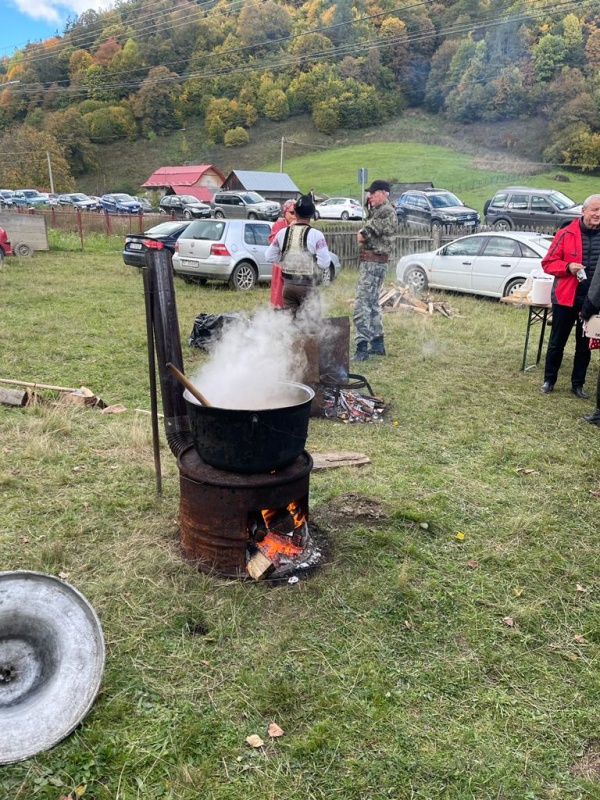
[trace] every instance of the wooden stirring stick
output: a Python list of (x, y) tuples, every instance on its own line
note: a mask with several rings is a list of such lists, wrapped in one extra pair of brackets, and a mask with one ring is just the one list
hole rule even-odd
[(169, 362), (166, 365), (170, 371), (185, 388), (203, 405), (209, 407), (212, 405), (197, 388), (179, 369)]

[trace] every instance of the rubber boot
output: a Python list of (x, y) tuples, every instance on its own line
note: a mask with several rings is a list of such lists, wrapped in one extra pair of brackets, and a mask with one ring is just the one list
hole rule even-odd
[(370, 349), (368, 350), (369, 355), (380, 356), (385, 356), (386, 354), (384, 343), (384, 336), (378, 336), (372, 340)]
[(369, 356), (367, 342), (358, 342), (357, 345), (356, 353), (351, 357), (351, 361), (366, 361)]
[(584, 415), (583, 419), (590, 423), (600, 427), (600, 407), (597, 407), (594, 412), (590, 414)]

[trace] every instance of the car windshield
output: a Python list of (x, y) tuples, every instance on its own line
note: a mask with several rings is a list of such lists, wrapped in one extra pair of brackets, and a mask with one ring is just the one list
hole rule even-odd
[(166, 223), (161, 223), (145, 231), (144, 235), (151, 236), (167, 236), (181, 229), (181, 222), (164, 222)]
[(195, 197), (190, 195), (182, 195), (184, 196), (180, 196), (180, 198), (184, 203), (189, 204), (200, 204), (198, 203), (202, 202)]
[(462, 206), (463, 204), (456, 196), (449, 192), (445, 193), (428, 195), (431, 204), (433, 208), (440, 208), (458, 206)]
[(556, 191), (550, 194), (549, 198), (559, 210), (563, 210), (574, 207), (574, 206), (579, 205), (567, 196), (560, 192)]
[(76, 194), (71, 194), (69, 197), (74, 201), (79, 202), (86, 201), (89, 199), (85, 194), (81, 193), (74, 193)]
[(113, 195), (114, 199), (119, 202), (135, 202), (133, 198), (130, 195), (121, 193), (122, 194), (117, 194)]
[(249, 192), (241, 195), (244, 202), (249, 204), (253, 204), (265, 202), (264, 198), (255, 192)]
[(185, 231), (185, 235), (181, 238), (191, 239), (190, 238), (196, 239), (216, 241), (221, 239), (226, 223), (214, 220), (203, 220), (191, 223)]

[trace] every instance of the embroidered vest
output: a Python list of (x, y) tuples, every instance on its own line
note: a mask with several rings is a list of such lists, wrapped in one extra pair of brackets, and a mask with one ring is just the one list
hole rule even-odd
[(309, 225), (301, 223), (289, 226), (286, 230), (282, 246), (282, 252), (281, 265), (284, 276), (288, 275), (293, 278), (314, 278), (316, 274), (316, 256), (310, 253), (307, 248), (307, 239), (310, 229)]

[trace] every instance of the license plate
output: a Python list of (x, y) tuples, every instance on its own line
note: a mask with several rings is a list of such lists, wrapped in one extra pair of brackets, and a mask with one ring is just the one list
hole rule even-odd
[(197, 266), (196, 262), (194, 260), (186, 259), (181, 259), (181, 265), (184, 267), (192, 267), (192, 268)]
[(129, 245), (129, 249), (136, 250), (140, 250), (142, 249), (142, 245), (139, 243), (130, 243)]
[(464, 224), (468, 226), (471, 226), (476, 224), (476, 221), (472, 220), (474, 221), (466, 221)]

